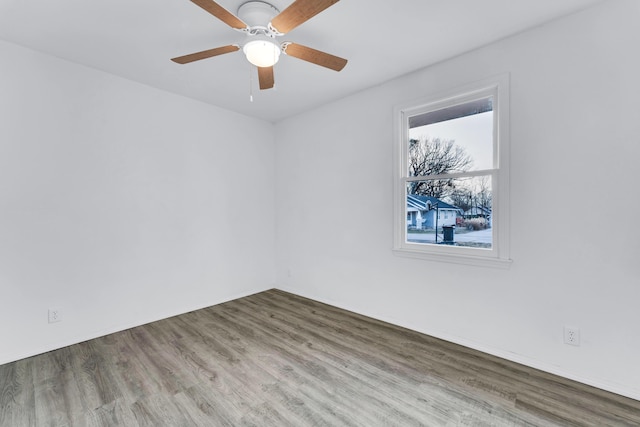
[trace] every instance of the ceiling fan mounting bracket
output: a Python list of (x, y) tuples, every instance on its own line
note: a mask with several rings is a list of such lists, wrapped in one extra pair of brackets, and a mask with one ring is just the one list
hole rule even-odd
[(268, 25), (268, 30), (273, 34), (276, 36), (281, 36), (285, 34), (279, 31), (269, 22)]
[(282, 52), (286, 54), (286, 50), (289, 45), (293, 43), (291, 42), (288, 41), (281, 43), (280, 47), (281, 47)]
[(263, 35), (271, 38), (275, 38), (279, 34), (276, 34), (271, 31), (266, 27), (260, 26), (253, 26), (243, 30), (250, 36)]

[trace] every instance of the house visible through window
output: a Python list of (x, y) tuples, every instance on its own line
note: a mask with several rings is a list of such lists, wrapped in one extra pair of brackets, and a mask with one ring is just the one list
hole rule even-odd
[(395, 164), (396, 180), (394, 249), (401, 254), (418, 255), (442, 260), (459, 262), (508, 264), (508, 78), (504, 77), (484, 82), (405, 106), (396, 108), (397, 143)]

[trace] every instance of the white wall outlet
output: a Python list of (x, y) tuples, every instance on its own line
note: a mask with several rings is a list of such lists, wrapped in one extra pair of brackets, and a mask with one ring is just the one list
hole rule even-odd
[(564, 329), (564, 343), (569, 345), (578, 346), (580, 345), (580, 330), (577, 328), (569, 327), (565, 326)]
[(48, 313), (48, 322), (50, 323), (54, 323), (62, 321), (61, 312), (60, 308), (49, 308)]

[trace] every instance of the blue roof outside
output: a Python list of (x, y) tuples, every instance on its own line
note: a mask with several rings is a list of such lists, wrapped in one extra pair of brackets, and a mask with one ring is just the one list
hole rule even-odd
[(449, 209), (456, 210), (462, 212), (460, 208), (449, 204), (441, 200), (431, 196), (417, 195), (407, 195), (407, 206), (413, 208), (420, 210), (428, 210), (427, 204), (430, 204), (434, 209), (437, 202), (438, 205), (438, 209)]

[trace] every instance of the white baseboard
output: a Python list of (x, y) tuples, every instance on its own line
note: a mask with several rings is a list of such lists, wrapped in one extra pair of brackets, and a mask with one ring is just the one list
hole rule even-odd
[(297, 295), (365, 316), (405, 328), (488, 354), (542, 371), (591, 386), (636, 400), (640, 401), (640, 390), (597, 378), (593, 378), (564, 370), (557, 366), (522, 355), (487, 346), (482, 344), (435, 330), (428, 330), (400, 321), (375, 314), (353, 308), (339, 302), (326, 299), (302, 292), (298, 290), (284, 286), (276, 286), (277, 289)]
[[(491, 347), (472, 341), (435, 330), (427, 330), (395, 319), (391, 319), (363, 310), (355, 309), (339, 302), (323, 298), (283, 286), (276, 286), (276, 288), (284, 291), (362, 315), (402, 327), (476, 350), (533, 368), (633, 399), (640, 401), (640, 389), (632, 388), (612, 382), (567, 371), (551, 364), (518, 354)], [(12, 362), (96, 338), (178, 315), (241, 298), (274, 288), (271, 286), (266, 287), (240, 293), (209, 301), (200, 305), (175, 311), (157, 318), (152, 318), (147, 320), (91, 332), (71, 338), (63, 342), (57, 343), (55, 347), (37, 347), (26, 352), (17, 354), (8, 360), (0, 360), (0, 365)]]

